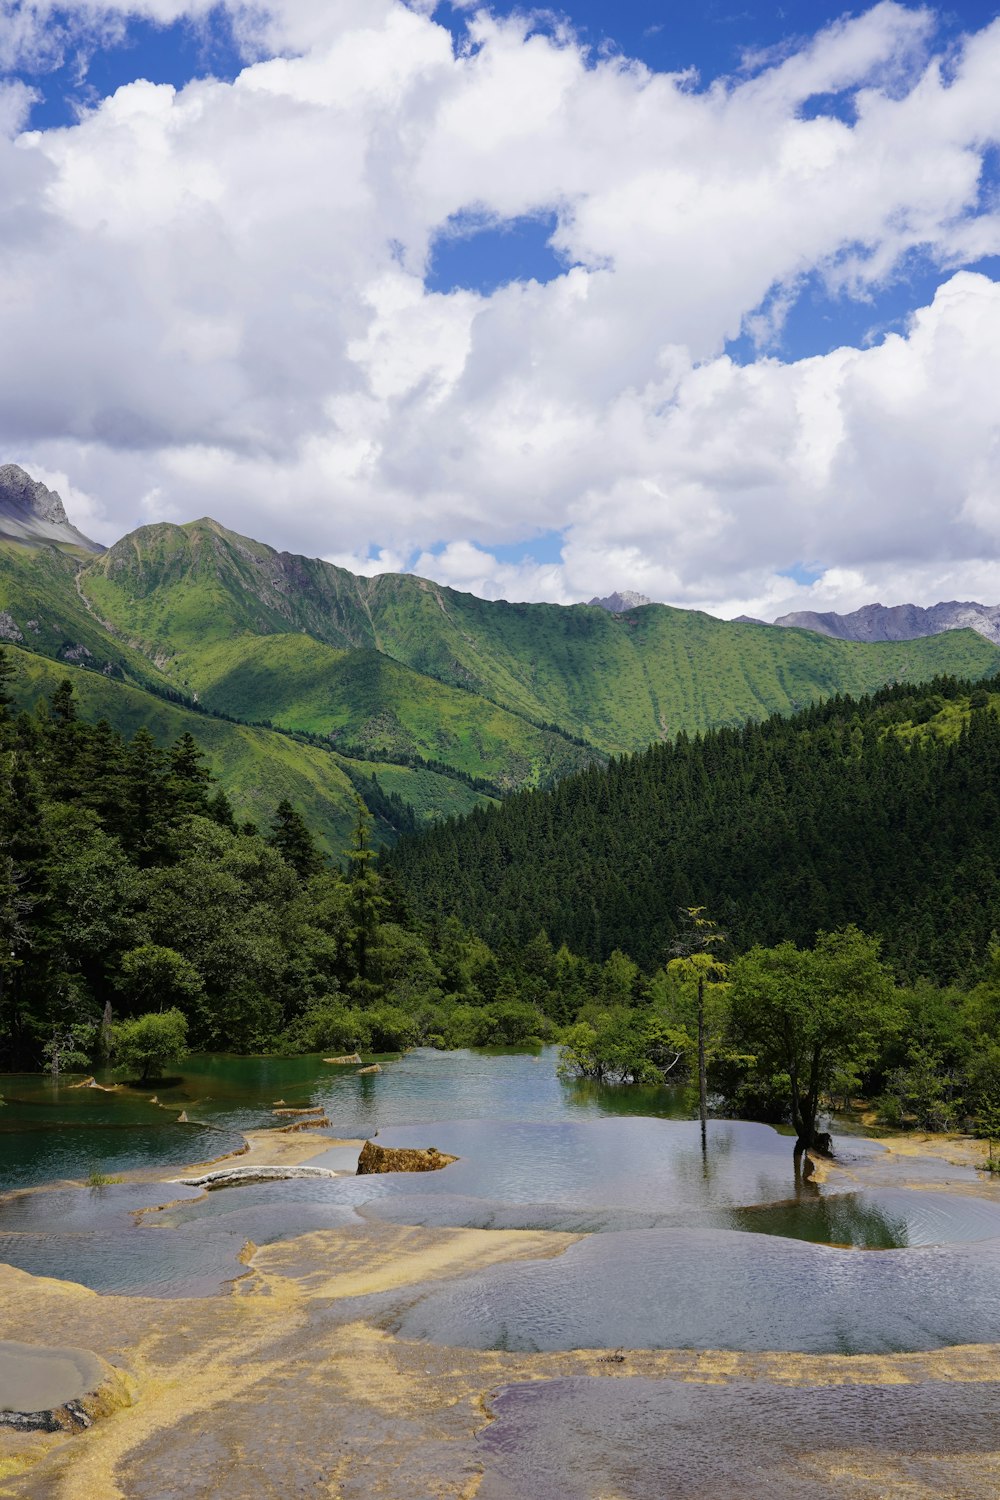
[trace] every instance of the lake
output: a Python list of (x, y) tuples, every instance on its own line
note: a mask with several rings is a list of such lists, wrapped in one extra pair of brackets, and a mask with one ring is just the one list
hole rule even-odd
[[(74, 1089), (32, 1076), (0, 1080), (7, 1104), (0, 1114), (0, 1160), (7, 1192), (0, 1202), (0, 1258), (23, 1269), (93, 1287), (163, 1297), (214, 1294), (243, 1272), (237, 1256), (248, 1239), (259, 1245), (363, 1219), (430, 1227), (559, 1230), (582, 1237), (557, 1259), (508, 1263), (444, 1284), (359, 1300), (359, 1309), (407, 1338), (455, 1346), (533, 1351), (580, 1347), (782, 1349), (806, 1352), (888, 1352), (1000, 1339), (1000, 1197), (972, 1169), (889, 1154), (877, 1143), (851, 1136), (836, 1139), (838, 1169), (821, 1185), (800, 1179), (788, 1135), (752, 1122), (710, 1120), (704, 1143), (686, 1090), (605, 1088), (560, 1079), (552, 1047), (533, 1052), (412, 1052), (369, 1076), (316, 1058), (197, 1057), (154, 1091)], [(242, 1130), (273, 1126), (279, 1099), (289, 1107), (323, 1106), (334, 1138), (377, 1137), (383, 1145), (434, 1147), (460, 1158), (442, 1172), (273, 1182), (213, 1193), (144, 1180), (92, 1189), (65, 1181), (96, 1169), (112, 1175), (218, 1157), (239, 1145)], [(312, 1163), (349, 1171), (354, 1156), (336, 1147)], [(171, 1202), (155, 1215), (137, 1211)]]

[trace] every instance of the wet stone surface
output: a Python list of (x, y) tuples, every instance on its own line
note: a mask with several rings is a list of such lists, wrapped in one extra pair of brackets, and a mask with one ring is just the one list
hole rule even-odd
[(589, 1500), (612, 1495), (618, 1500), (713, 1500), (738, 1495), (741, 1500), (871, 1500), (891, 1493), (917, 1497), (946, 1496), (951, 1500), (995, 1500), (997, 1469), (968, 1461), (1000, 1453), (1000, 1389), (991, 1383), (794, 1388), (739, 1381), (724, 1386), (637, 1378), (612, 1379), (584, 1377), (521, 1384), (506, 1388), (490, 1403), (496, 1420), (479, 1435), (478, 1446), (486, 1472), (477, 1500)]

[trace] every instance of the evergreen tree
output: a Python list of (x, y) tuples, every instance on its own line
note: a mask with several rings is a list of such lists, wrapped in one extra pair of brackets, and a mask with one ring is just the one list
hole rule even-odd
[(319, 872), (323, 865), (322, 857), (304, 820), (287, 799), (283, 799), (276, 808), (267, 842), (270, 847), (275, 848), (300, 878), (304, 879)]

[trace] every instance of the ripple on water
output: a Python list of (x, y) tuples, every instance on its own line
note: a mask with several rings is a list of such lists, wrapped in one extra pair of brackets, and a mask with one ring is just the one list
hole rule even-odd
[(866, 1254), (732, 1231), (658, 1230), (591, 1236), (573, 1245), (559, 1259), (499, 1266), (441, 1289), (431, 1286), (419, 1299), (398, 1307), (390, 1323), (400, 1335), (445, 1345), (530, 1351), (601, 1347), (786, 1350), (808, 1353), (882, 1353), (933, 1349), (950, 1344), (1000, 1341), (1000, 1242)]
[(892, 1475), (894, 1493), (960, 1495), (966, 1500), (995, 1500), (997, 1479), (988, 1462), (980, 1479), (964, 1463), (961, 1478), (954, 1467), (957, 1455), (992, 1455), (1000, 1446), (1000, 1409), (994, 1384), (797, 1387), (741, 1382), (713, 1385), (635, 1378), (580, 1377), (515, 1385), (502, 1390), (493, 1403), (496, 1420), (478, 1437), (485, 1473), (478, 1500), (592, 1500), (612, 1494), (624, 1500), (683, 1495), (684, 1500), (713, 1500), (738, 1495), (741, 1500), (864, 1500), (886, 1492), (877, 1476)]

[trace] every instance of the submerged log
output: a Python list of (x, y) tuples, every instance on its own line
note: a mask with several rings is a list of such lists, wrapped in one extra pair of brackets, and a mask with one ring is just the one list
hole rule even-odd
[(340, 1174), (330, 1169), (304, 1165), (270, 1166), (269, 1165), (233, 1167), (176, 1179), (177, 1183), (210, 1191), (243, 1185), (274, 1181), (283, 1181), (298, 1178), (319, 1178), (334, 1179)]
[(356, 1175), (368, 1175), (393, 1172), (422, 1172), (438, 1170), (456, 1161), (457, 1157), (440, 1152), (436, 1148), (420, 1149), (392, 1148), (375, 1145), (373, 1141), (367, 1139), (360, 1154)]
[(360, 1064), (362, 1059), (356, 1052), (352, 1054), (343, 1056), (324, 1058), (324, 1063), (335, 1065), (341, 1065)]

